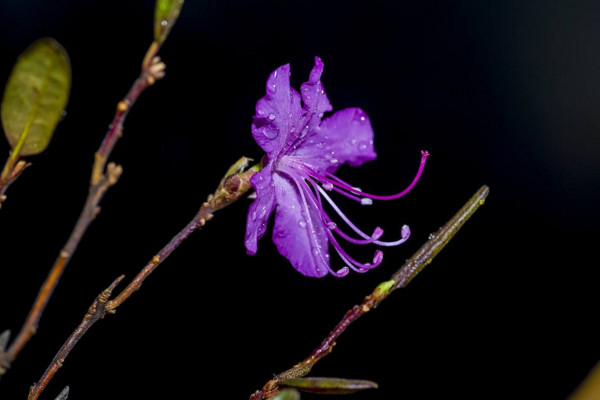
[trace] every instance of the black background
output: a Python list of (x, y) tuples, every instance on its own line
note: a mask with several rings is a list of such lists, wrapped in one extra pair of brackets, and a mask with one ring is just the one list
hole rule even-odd
[[(323, 82), (335, 110), (357, 105), (369, 113), (374, 129), (377, 160), (360, 168), (341, 168), (338, 176), (376, 194), (402, 190), (415, 175), (421, 148), (432, 152), (422, 181), (406, 198), (365, 207), (339, 202), (365, 230), (381, 225), (393, 239), (406, 222), (414, 231), (408, 244), (387, 250), (383, 265), (368, 274), (318, 280), (301, 277), (275, 249), (267, 233), (256, 256), (246, 256), (243, 244), (247, 199), (217, 214), (204, 231), (193, 234), (116, 314), (93, 327), (68, 359), (44, 395), (52, 399), (66, 384), (72, 387), (71, 399), (180, 398), (245, 398), (273, 375), (304, 359), (348, 309), (389, 276), (484, 183), (492, 188), (488, 201), (448, 247), (417, 279), (349, 329), (331, 354), (316, 367), (311, 375), (372, 379), (380, 384), (379, 390), (352, 396), (357, 399), (500, 398), (565, 399), (599, 358), (597, 242), (599, 238), (600, 110), (600, 4), (596, 1), (365, 1), (188, 1), (161, 54), (167, 65), (167, 77), (143, 94), (130, 115), (111, 159), (123, 165), (124, 175), (102, 202), (102, 212), (85, 236), (41, 322), (39, 332), (0, 382), (1, 399), (25, 399), (30, 384), (37, 380), (98, 293), (121, 273), (132, 277), (191, 218), (230, 164), (241, 156), (262, 157), (249, 132), (255, 103), (263, 95), (267, 75), (280, 64), (291, 63), (293, 85), (304, 82), (316, 54), (326, 62)], [(70, 54), (74, 80), (67, 113), (46, 152), (29, 160), (34, 163), (10, 189), (0, 214), (0, 329), (19, 329), (41, 284), (77, 218), (86, 195), (91, 164), (118, 102), (138, 74), (140, 62), (152, 38), (154, 1), (0, 1), (0, 80), (5, 82), (18, 55), (38, 37), (52, 36), (61, 42)], [(0, 154), (8, 155), (9, 146), (2, 140)]]

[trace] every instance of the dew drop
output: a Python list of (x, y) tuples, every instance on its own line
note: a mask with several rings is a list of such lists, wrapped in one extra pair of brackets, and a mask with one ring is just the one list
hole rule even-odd
[(168, 26), (168, 21), (166, 20), (162, 20), (161, 22), (161, 26), (165, 27)]
[(256, 211), (253, 211), (251, 215), (252, 221), (256, 221), (257, 217), (257, 215)]
[(267, 212), (267, 211), (266, 207), (262, 207), (261, 212), (259, 216), (259, 218), (264, 218)]
[(331, 164), (335, 164), (339, 163), (339, 160), (336, 158), (332, 158), (329, 160)]
[(370, 198), (361, 198), (361, 205), (371, 205), (373, 204), (373, 200)]
[(337, 225), (335, 222), (331, 221), (330, 221), (326, 223), (327, 228), (330, 228), (328, 229), (332, 230), (336, 229)]
[(270, 113), (268, 116), (268, 118), (270, 121), (274, 121), (276, 119), (276, 115), (274, 113)]
[(363, 141), (361, 141), (358, 146), (359, 150), (363, 151), (367, 150), (368, 146), (367, 142)]
[(300, 134), (300, 138), (302, 138), (306, 136), (309, 130), (309, 126), (307, 125), (306, 125), (303, 130), (302, 130)]
[(329, 191), (333, 190), (334, 186), (331, 182), (326, 182), (322, 184), (323, 189)]
[(301, 220), (298, 223), (300, 227), (305, 228), (307, 224), (305, 221)]
[(325, 147), (325, 143), (324, 142), (320, 142), (316, 144), (316, 147), (319, 149), (323, 149)]
[(276, 126), (270, 125), (268, 125), (263, 128), (262, 132), (264, 136), (268, 139), (275, 139), (279, 134), (279, 130)]
[(430, 234), (429, 234), (428, 238), (429, 240), (433, 240), (435, 237), (436, 236), (432, 233)]

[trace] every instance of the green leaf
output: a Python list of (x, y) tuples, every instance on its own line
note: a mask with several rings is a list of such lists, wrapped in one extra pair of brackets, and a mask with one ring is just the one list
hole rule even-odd
[(378, 388), (377, 383), (365, 380), (356, 380), (337, 378), (313, 377), (308, 378), (299, 378), (283, 381), (280, 386), (292, 387), (301, 391), (313, 393), (326, 394), (352, 394), (367, 389), (374, 389)]
[(290, 389), (284, 389), (278, 393), (274, 396), (269, 398), (271, 400), (300, 400), (300, 394), (296, 390)]
[(155, 39), (158, 43), (162, 43), (166, 38), (177, 18), (185, 0), (157, 0), (155, 12)]
[(67, 102), (70, 90), (71, 80), (70, 64), (67, 53), (61, 45), (52, 38), (44, 38), (35, 42), (27, 48), (17, 61), (13, 69), (6, 86), (1, 106), (1, 118), (5, 134), (13, 150), (13, 158), (37, 154), (45, 150), (61, 117)]

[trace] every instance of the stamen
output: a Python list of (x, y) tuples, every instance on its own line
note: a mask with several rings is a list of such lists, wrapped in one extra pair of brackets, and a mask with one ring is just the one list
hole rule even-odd
[[(365, 239), (370, 239), (370, 237), (353, 224), (326, 193), (318, 186), (316, 186), (317, 190), (318, 190), (347, 225), (359, 235)], [(371, 242), (380, 246), (388, 247), (400, 245), (406, 241), (410, 235), (410, 230), (408, 226), (404, 225), (401, 230), (401, 239), (391, 242), (382, 241), (376, 240)]]
[(340, 256), (346, 263), (349, 267), (356, 271), (356, 272), (363, 273), (380, 265), (383, 259), (383, 253), (381, 250), (377, 250), (374, 255), (372, 264), (368, 263), (361, 263), (357, 261), (350, 256), (344, 250), (339, 243), (331, 233), (330, 231), (327, 231), (327, 234), (333, 246)]
[(346, 234), (338, 228), (337, 229), (337, 224), (331, 221), (331, 219), (328, 215), (323, 208), (320, 193), (323, 190), (319, 188), (317, 183), (309, 177), (305, 179), (311, 184), (315, 190), (315, 194), (318, 202), (322, 220), (328, 228), (334, 231), (347, 241), (355, 244), (362, 245), (374, 243), (378, 239), (382, 236), (384, 231), (380, 227), (376, 227), (373, 233), (369, 238), (365, 240), (355, 239)]
[(421, 159), (420, 163), (419, 168), (416, 175), (413, 180), (406, 189), (394, 195), (385, 196), (369, 194), (370, 193), (363, 192), (343, 181), (334, 175), (330, 173), (325, 172), (329, 178), (333, 178), (334, 182), (330, 179), (326, 179), (327, 182), (330, 182), (339, 187), (352, 193), (367, 197), (376, 200), (393, 200), (402, 197), (408, 193), (416, 184), (419, 180), (423, 172), (426, 162), (426, 161), (430, 154), (426, 151), (421, 151)]
[(362, 240), (353, 238), (348, 235), (338, 228), (332, 230), (337, 234), (347, 241), (354, 244), (361, 245), (371, 244), (376, 242), (378, 238), (382, 236), (384, 230), (379, 227), (376, 227), (373, 233), (369, 239)]

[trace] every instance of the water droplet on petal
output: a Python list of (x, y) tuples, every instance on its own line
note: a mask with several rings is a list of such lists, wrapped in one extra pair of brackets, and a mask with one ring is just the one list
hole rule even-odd
[(263, 129), (262, 134), (268, 139), (275, 139), (279, 134), (279, 130), (277, 126), (271, 125), (266, 125)]
[(168, 21), (166, 20), (162, 20), (161, 22), (161, 26), (166, 27), (168, 25)]
[(316, 147), (319, 149), (323, 149), (325, 147), (325, 143), (324, 142), (320, 142), (316, 144)]
[(429, 233), (428, 239), (431, 240), (435, 238), (435, 236), (432, 232), (430, 235)]
[(371, 205), (373, 204), (373, 200), (370, 198), (361, 198), (361, 205)]
[(256, 221), (257, 217), (257, 212), (255, 211), (253, 211), (251, 215), (252, 221)]
[(326, 182), (322, 184), (322, 186), (325, 190), (329, 191), (333, 190), (334, 186), (331, 182)]
[(302, 138), (306, 136), (309, 130), (309, 126), (307, 125), (306, 125), (303, 130), (302, 130), (300, 134), (300, 138)]
[(268, 117), (268, 118), (270, 121), (274, 121), (276, 119), (276, 115), (274, 113), (270, 113)]
[(361, 141), (358, 146), (359, 150), (363, 151), (367, 150), (368, 146), (367, 142), (363, 141)]
[(307, 224), (305, 221), (301, 220), (298, 223), (300, 227), (305, 228)]
[(264, 218), (267, 212), (267, 211), (266, 207), (263, 206), (261, 210), (261, 212), (259, 216), (259, 218)]
[(330, 221), (326, 223), (327, 228), (331, 230), (332, 230), (336, 229), (337, 225), (335, 222), (331, 221)]
[(339, 163), (339, 160), (336, 158), (332, 158), (329, 160), (331, 164), (335, 164)]

